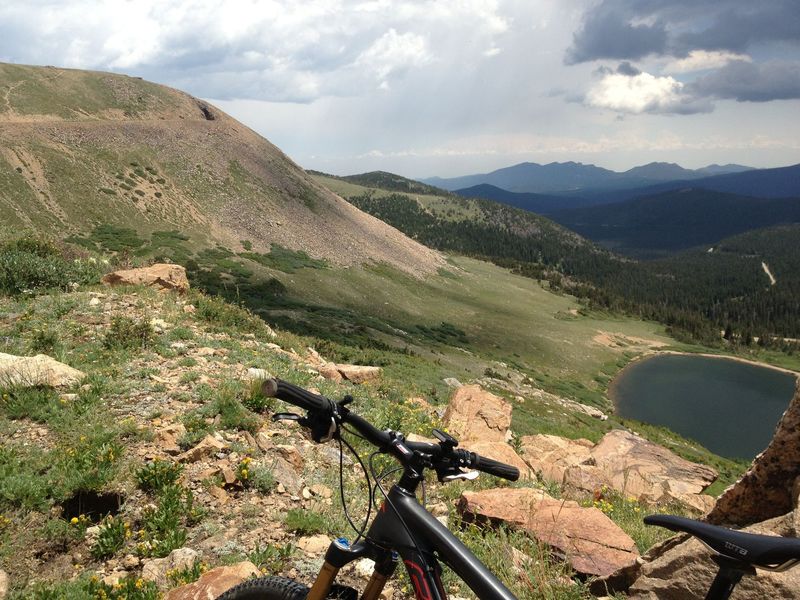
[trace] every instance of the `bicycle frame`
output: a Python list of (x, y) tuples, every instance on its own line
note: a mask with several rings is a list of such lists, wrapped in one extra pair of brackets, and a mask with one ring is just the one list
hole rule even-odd
[(375, 570), (362, 596), (362, 600), (377, 600), (385, 584), (394, 572), (399, 554), (407, 570), (418, 600), (447, 600), (447, 594), (441, 582), (439, 560), (448, 565), (481, 600), (516, 600), (509, 590), (472, 554), (470, 550), (420, 504), (413, 492), (403, 488), (402, 481), (391, 488), (387, 500), (381, 506), (367, 533), (364, 541), (350, 547), (339, 541), (333, 542), (326, 553), (324, 564), (306, 600), (324, 600), (339, 570), (348, 563), (366, 557), (375, 561)]

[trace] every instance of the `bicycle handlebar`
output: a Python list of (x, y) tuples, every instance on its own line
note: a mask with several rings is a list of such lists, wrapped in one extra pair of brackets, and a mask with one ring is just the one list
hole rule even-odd
[[(398, 438), (395, 432), (381, 431), (366, 420), (322, 395), (316, 394), (288, 382), (276, 378), (265, 380), (262, 386), (262, 391), (265, 395), (279, 399), (311, 412), (326, 413), (352, 426), (368, 441), (383, 451), (392, 454), (401, 461), (406, 458), (397, 447)], [(470, 467), (494, 476), (516, 481), (521, 476), (518, 468), (480, 455), (476, 453), (461, 449), (446, 448), (444, 445), (421, 442), (413, 442), (402, 440), (401, 445), (415, 453), (430, 456), (433, 462), (453, 457), (459, 466)]]
[(520, 474), (519, 468), (473, 453), (475, 456), (475, 460), (472, 464), (472, 467), (482, 472), (512, 481), (518, 481)]

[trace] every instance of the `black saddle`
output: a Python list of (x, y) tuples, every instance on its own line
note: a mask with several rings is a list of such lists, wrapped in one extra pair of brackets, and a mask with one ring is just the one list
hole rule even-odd
[(661, 526), (673, 531), (686, 532), (696, 537), (717, 553), (731, 559), (769, 570), (785, 570), (800, 561), (800, 539), (747, 533), (716, 526), (690, 519), (671, 515), (651, 515), (644, 518), (645, 524)]

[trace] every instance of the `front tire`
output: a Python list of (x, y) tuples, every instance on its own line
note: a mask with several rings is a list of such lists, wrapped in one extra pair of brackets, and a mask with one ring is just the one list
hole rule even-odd
[[(217, 600), (305, 600), (309, 591), (308, 587), (290, 579), (276, 576), (268, 576), (248, 580), (231, 588), (218, 597)], [(358, 596), (356, 590), (343, 586), (334, 585), (326, 598), (341, 600), (356, 600)]]

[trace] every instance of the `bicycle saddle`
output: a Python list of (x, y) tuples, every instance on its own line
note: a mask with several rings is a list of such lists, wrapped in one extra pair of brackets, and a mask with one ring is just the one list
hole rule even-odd
[(661, 526), (673, 531), (686, 532), (696, 537), (714, 551), (726, 557), (768, 570), (784, 570), (800, 562), (800, 539), (747, 533), (716, 526), (690, 519), (671, 515), (651, 515), (644, 518), (645, 524)]

